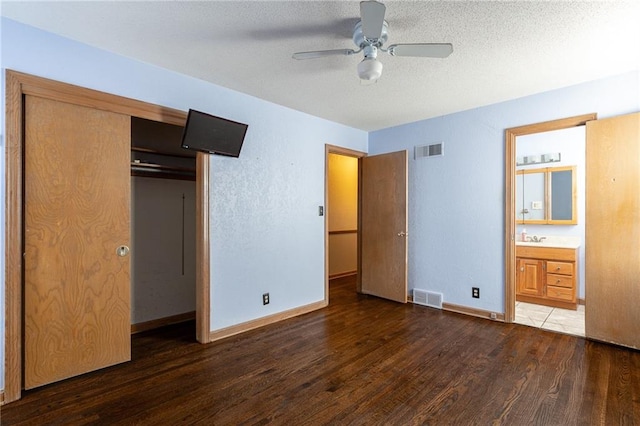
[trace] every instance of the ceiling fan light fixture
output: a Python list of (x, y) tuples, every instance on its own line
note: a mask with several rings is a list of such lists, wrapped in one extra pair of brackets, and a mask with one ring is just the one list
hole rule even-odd
[(406, 43), (394, 44), (383, 48), (388, 38), (389, 25), (385, 19), (386, 7), (381, 0), (362, 0), (360, 4), (360, 14), (361, 18), (354, 27), (352, 40), (358, 49), (336, 49), (294, 53), (292, 58), (298, 60), (320, 58), (328, 56), (347, 56), (363, 52), (364, 58), (357, 66), (357, 72), (362, 84), (367, 82), (374, 83), (381, 77), (383, 66), (376, 58), (379, 50), (392, 56), (432, 58), (447, 58), (453, 51), (452, 43)]
[(365, 80), (370, 81), (379, 79), (382, 73), (383, 65), (380, 61), (373, 57), (365, 57), (357, 66), (358, 75), (361, 80)]

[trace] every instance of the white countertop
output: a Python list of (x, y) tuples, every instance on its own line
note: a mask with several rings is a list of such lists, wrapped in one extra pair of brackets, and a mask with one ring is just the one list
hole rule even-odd
[[(525, 242), (521, 241), (516, 241), (516, 245), (522, 246), (537, 247), (545, 247), (568, 248), (574, 249), (580, 247), (581, 243), (580, 237), (564, 236), (555, 236), (535, 235), (538, 238), (544, 237), (543, 242), (537, 242), (529, 241)], [(528, 239), (535, 237), (532, 235), (528, 235)]]

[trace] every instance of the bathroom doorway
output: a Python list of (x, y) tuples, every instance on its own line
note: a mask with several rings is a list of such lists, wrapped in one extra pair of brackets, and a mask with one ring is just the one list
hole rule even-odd
[[(541, 250), (546, 251), (540, 258), (542, 269), (540, 292), (539, 299), (526, 297), (530, 289), (518, 289), (523, 271), (516, 271), (516, 290), (515, 323), (585, 337), (585, 294), (584, 277), (585, 255), (585, 125), (570, 128), (518, 136), (516, 142), (516, 255), (517, 269), (528, 268), (518, 255), (518, 250), (523, 244), (535, 253)], [(556, 255), (556, 248), (575, 251), (575, 264), (571, 265), (564, 259), (559, 260), (550, 256)], [(571, 301), (574, 306), (561, 306), (565, 300)]]
[[(582, 116), (531, 125), (507, 130), (507, 221), (506, 268), (507, 272), (505, 317), (507, 321), (574, 335), (585, 336), (585, 309), (586, 297), (584, 277), (585, 257), (585, 122), (595, 119), (595, 114)], [(568, 211), (564, 216), (552, 209), (552, 205), (560, 205), (562, 200), (558, 198), (565, 198)], [(560, 189), (560, 173), (571, 183), (564, 189)]]

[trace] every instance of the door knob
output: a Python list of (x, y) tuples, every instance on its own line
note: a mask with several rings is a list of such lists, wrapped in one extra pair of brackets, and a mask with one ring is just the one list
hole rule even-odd
[(119, 257), (123, 257), (127, 255), (129, 252), (129, 247), (122, 245), (123, 246), (119, 246), (116, 250), (116, 252)]
[(408, 233), (406, 233), (402, 231), (403, 232), (399, 232), (397, 235), (401, 237), (404, 236), (406, 236), (404, 237), (408, 236)]

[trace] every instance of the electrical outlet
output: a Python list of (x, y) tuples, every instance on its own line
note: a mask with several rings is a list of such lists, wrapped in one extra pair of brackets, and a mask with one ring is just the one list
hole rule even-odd
[(480, 298), (480, 291), (478, 287), (472, 287), (472, 297), (475, 298)]
[(270, 299), (269, 294), (270, 293), (264, 293), (262, 296), (263, 301), (263, 305), (265, 305), (269, 304)]

